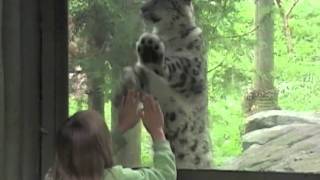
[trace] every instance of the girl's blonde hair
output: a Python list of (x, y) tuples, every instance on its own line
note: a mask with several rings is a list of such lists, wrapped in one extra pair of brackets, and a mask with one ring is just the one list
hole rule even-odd
[(100, 114), (95, 111), (89, 110), (81, 111), (71, 116), (58, 133), (56, 144), (57, 150), (56, 163), (52, 173), (55, 180), (102, 180), (103, 178), (105, 169), (113, 167), (113, 163), (111, 149), (111, 137), (108, 128)]

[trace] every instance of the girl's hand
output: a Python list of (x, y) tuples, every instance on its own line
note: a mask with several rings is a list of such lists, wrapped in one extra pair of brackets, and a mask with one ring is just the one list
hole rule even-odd
[(142, 115), (143, 123), (147, 130), (150, 134), (153, 140), (163, 140), (165, 139), (164, 130), (163, 132), (164, 120), (163, 114), (162, 112), (159, 103), (155, 101), (153, 97), (149, 95), (147, 95), (143, 97), (143, 102), (144, 110)]
[(132, 128), (137, 124), (140, 118), (140, 112), (137, 111), (139, 103), (139, 93), (132, 90), (129, 90), (127, 94), (127, 95), (122, 97), (121, 103), (119, 111), (118, 122), (118, 130), (122, 133), (123, 133)]

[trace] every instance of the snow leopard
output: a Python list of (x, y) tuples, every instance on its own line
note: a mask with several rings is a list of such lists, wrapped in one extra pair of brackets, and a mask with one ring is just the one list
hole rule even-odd
[(141, 14), (145, 23), (153, 27), (153, 31), (143, 33), (138, 40), (136, 44), (136, 50), (138, 58), (134, 66), (125, 67), (123, 73), (121, 89), (115, 99), (115, 105), (119, 104), (119, 98), (127, 89), (131, 88), (148, 93), (154, 96), (159, 103), (164, 114), (165, 122), (165, 134), (175, 155), (177, 168), (180, 169), (207, 169), (212, 168), (212, 160), (211, 143), (208, 131), (207, 116), (207, 95), (205, 71), (206, 63), (203, 52), (202, 30), (196, 25), (194, 11), (191, 0), (150, 0), (141, 7)]

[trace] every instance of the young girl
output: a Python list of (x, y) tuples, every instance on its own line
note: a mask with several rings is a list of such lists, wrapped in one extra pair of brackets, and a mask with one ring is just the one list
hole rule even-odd
[[(138, 98), (138, 94), (131, 91), (123, 98), (119, 113), (119, 119), (117, 128), (112, 134), (112, 140), (118, 143), (115, 147), (111, 148), (111, 139), (109, 131), (102, 117), (97, 112), (88, 110), (79, 112), (72, 116), (68, 120), (59, 132), (57, 138), (57, 154), (54, 168), (48, 174), (45, 179), (48, 180), (135, 180), (176, 180), (176, 170), (174, 156), (167, 141), (166, 141), (163, 130), (164, 119), (159, 104), (149, 95), (143, 97), (144, 110), (140, 112), (136, 112), (139, 103)], [(125, 145), (125, 141), (122, 135), (129, 129), (135, 126), (140, 118), (142, 117), (143, 123), (153, 140), (153, 145), (154, 155), (153, 159), (154, 163), (153, 167), (134, 170), (120, 166), (115, 166), (113, 161), (112, 154), (116, 152), (120, 148)]]

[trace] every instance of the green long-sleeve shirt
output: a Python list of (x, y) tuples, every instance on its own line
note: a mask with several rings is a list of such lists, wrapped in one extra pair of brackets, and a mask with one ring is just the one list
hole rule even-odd
[[(153, 167), (147, 168), (143, 168), (135, 170), (128, 168), (124, 168), (121, 166), (115, 166), (105, 171), (105, 180), (176, 180), (176, 169), (174, 156), (170, 148), (169, 143), (165, 140), (161, 141), (157, 141), (153, 143), (154, 156), (153, 159)], [(114, 152), (115, 152), (126, 144), (126, 141), (120, 133), (116, 131), (112, 133), (112, 139), (116, 143), (114, 149), (113, 147)]]

